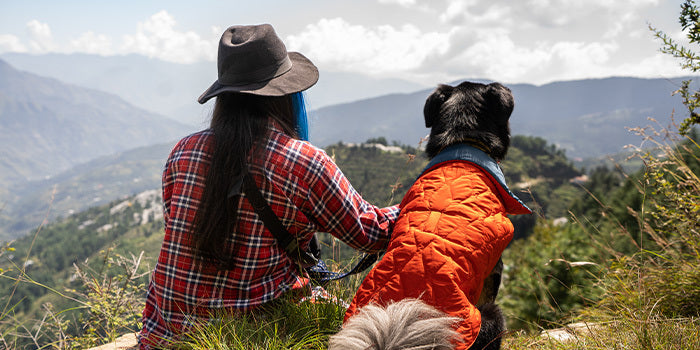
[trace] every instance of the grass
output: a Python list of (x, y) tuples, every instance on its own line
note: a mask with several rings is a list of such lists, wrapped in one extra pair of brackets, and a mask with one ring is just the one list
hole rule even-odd
[(609, 323), (593, 323), (584, 331), (571, 334), (567, 340), (561, 340), (541, 334), (528, 334), (524, 332), (518, 332), (506, 336), (503, 343), (503, 348), (512, 350), (529, 349), (556, 350), (583, 349), (697, 349), (700, 342), (700, 319), (696, 318), (680, 319), (666, 319), (662, 318), (648, 319), (646, 321), (636, 320), (636, 317), (620, 317), (618, 321)]
[(247, 315), (222, 315), (205, 324), (197, 326), (178, 341), (173, 343), (173, 347), (180, 349), (218, 349), (223, 350), (238, 349), (325, 349), (329, 336), (337, 332), (340, 328), (345, 310), (344, 306), (331, 300), (324, 300), (315, 302), (307, 301), (299, 303), (289, 300), (284, 300), (261, 312)]

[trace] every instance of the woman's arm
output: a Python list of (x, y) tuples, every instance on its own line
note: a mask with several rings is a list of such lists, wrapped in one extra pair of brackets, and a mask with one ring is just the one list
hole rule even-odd
[(310, 217), (318, 226), (320, 231), (329, 233), (356, 249), (367, 252), (375, 252), (385, 249), (392, 232), (394, 223), (399, 213), (399, 206), (380, 208), (366, 202), (353, 187), (334, 162), (323, 152), (319, 152), (314, 161), (315, 167), (310, 169), (313, 173), (309, 182), (308, 200), (310, 205)]

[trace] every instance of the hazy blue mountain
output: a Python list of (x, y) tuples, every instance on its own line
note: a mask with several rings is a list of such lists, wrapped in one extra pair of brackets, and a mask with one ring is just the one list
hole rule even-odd
[(75, 213), (144, 191), (160, 188), (162, 171), (167, 156), (174, 145), (174, 141), (155, 145), (141, 147), (123, 152), (101, 157), (80, 165), (48, 179), (27, 182), (15, 185), (12, 189), (12, 196), (4, 196), (4, 210), (0, 211), (0, 241), (24, 235), (34, 229), (45, 219), (51, 221), (58, 217), (67, 217)]
[(390, 141), (398, 141), (403, 144), (416, 147), (420, 138), (428, 134), (428, 130), (424, 126), (422, 111), (424, 102), (431, 90), (425, 90), (414, 93), (406, 94), (394, 94), (343, 104), (321, 108), (310, 113), (310, 141), (319, 146), (326, 146), (340, 141), (352, 143), (359, 143), (371, 138), (383, 136)]
[[(684, 111), (681, 98), (672, 94), (678, 87), (683, 78), (663, 79), (607, 78), (552, 83), (540, 86), (521, 84), (508, 85), (512, 91), (516, 102), (511, 121), (512, 133), (541, 137), (567, 151), (568, 156), (585, 158), (620, 152), (627, 144), (639, 145), (642, 140), (630, 132), (625, 128), (645, 126), (652, 123), (647, 118), (653, 117), (664, 126), (669, 125), (674, 109), (680, 117)], [(311, 126), (311, 141), (321, 146), (332, 144), (340, 140), (347, 142), (361, 142), (373, 137), (384, 136), (388, 140), (414, 146), (430, 131), (425, 127), (422, 112), (425, 100), (433, 89), (406, 94), (395, 94), (318, 109), (312, 113)]]
[(195, 128), (165, 117), (134, 107), (115, 95), (63, 83), (57, 80), (19, 71), (0, 59), (0, 189), (0, 201), (3, 194), (7, 195), (7, 188), (16, 183), (40, 179), (58, 174), (74, 166), (99, 157), (143, 146), (174, 140)]
[[(19, 69), (78, 85), (96, 89), (118, 95), (130, 103), (143, 109), (174, 118), (182, 122), (198, 125), (205, 124), (213, 104), (209, 103), (203, 106), (196, 102), (197, 97), (217, 78), (216, 66), (215, 62), (203, 62), (192, 64), (179, 64), (167, 62), (138, 55), (116, 56), (104, 56), (81, 54), (56, 54), (34, 55), (18, 53), (5, 53), (0, 57)], [(348, 102), (391, 93), (411, 92), (425, 88), (425, 86), (399, 79), (380, 79), (359, 74), (322, 71), (318, 83), (306, 93), (311, 108), (318, 108), (339, 103)]]
[[(681, 114), (683, 110), (680, 97), (671, 97), (671, 92), (677, 89), (680, 79), (655, 79), (609, 78), (560, 82), (539, 86), (524, 84), (507, 84), (514, 91), (516, 106), (512, 119), (512, 133), (539, 136), (565, 149), (573, 158), (595, 156), (618, 152), (626, 144), (639, 144), (639, 139), (624, 128), (648, 125), (647, 117), (652, 117), (667, 125), (673, 110)], [(195, 99), (216, 77), (215, 65), (211, 62), (192, 64), (175, 64), (136, 55), (106, 57), (82, 54), (57, 54), (37, 55), (5, 53), (1, 57), (19, 68), (67, 82), (116, 94), (135, 106), (191, 124), (204, 126), (213, 104), (200, 106)], [(399, 79), (381, 79), (356, 74), (325, 72), (321, 71), (320, 82), (307, 93), (312, 116), (312, 141), (323, 146), (342, 140), (349, 142), (360, 142), (372, 137), (384, 136), (391, 141), (395, 140), (408, 145), (417, 145), (420, 139), (428, 133), (422, 123), (422, 105), (432, 89)]]
[(682, 80), (691, 78), (679, 78), (657, 79), (613, 78), (558, 82), (541, 86), (523, 85), (513, 85), (513, 91), (516, 101), (516, 108), (511, 120), (513, 133), (540, 136), (566, 150), (571, 157), (592, 157), (621, 152), (626, 145), (640, 145), (643, 140), (639, 137), (627, 129), (649, 125), (660, 126), (648, 119), (654, 117), (664, 128), (672, 122), (671, 116), (675, 112), (678, 120), (683, 119), (687, 113), (680, 96), (672, 96), (673, 92), (678, 89)]

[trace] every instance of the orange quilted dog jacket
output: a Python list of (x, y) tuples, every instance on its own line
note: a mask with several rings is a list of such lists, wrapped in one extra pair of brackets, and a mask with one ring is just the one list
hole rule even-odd
[(356, 294), (345, 316), (345, 321), (363, 306), (372, 303), (383, 305), (406, 298), (418, 298), (444, 312), (464, 319), (456, 328), (464, 339), (458, 343), (457, 349), (466, 349), (474, 342), (480, 329), (481, 317), (475, 305), (479, 297), (484, 281), (513, 237), (514, 227), (506, 215), (531, 213), (529, 209), (506, 187), (504, 177), (497, 163), (482, 151), (466, 145), (459, 145), (448, 148), (433, 159), (424, 172), (408, 191), (401, 204), (401, 212), (397, 221), (386, 253), (382, 259), (367, 275)]

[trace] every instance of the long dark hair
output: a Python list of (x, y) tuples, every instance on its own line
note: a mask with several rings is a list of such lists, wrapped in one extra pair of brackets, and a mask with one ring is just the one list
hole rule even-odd
[(296, 128), (298, 118), (295, 109), (298, 97), (291, 95), (272, 97), (244, 94), (226, 93), (217, 96), (210, 127), (214, 135), (213, 149), (210, 168), (206, 178), (201, 200), (194, 219), (193, 234), (193, 242), (195, 256), (198, 263), (204, 262), (213, 263), (220, 269), (232, 268), (234, 261), (231, 250), (235, 251), (228, 241), (235, 242), (237, 214), (239, 196), (229, 198), (229, 191), (235, 178), (240, 175), (242, 170), (248, 170), (248, 159), (258, 159), (250, 152), (262, 152), (269, 133), (268, 123), (270, 118), (275, 119), (286, 134), (298, 139)]

